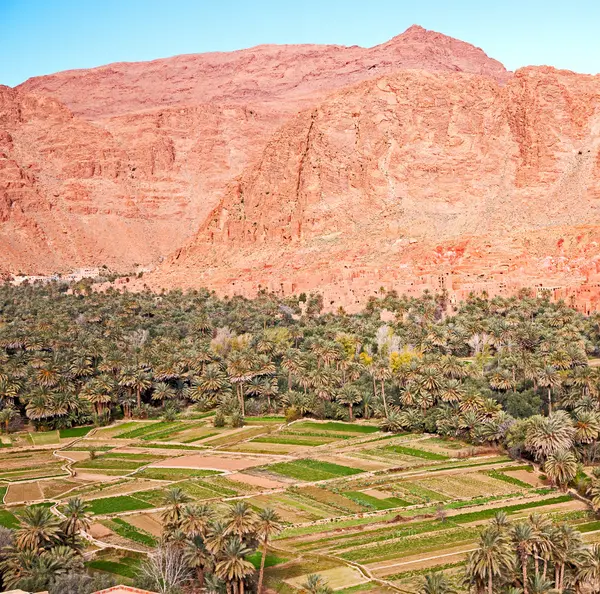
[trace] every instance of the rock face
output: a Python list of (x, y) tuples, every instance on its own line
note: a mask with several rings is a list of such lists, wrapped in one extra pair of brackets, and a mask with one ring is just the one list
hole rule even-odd
[(224, 291), (254, 294), (261, 286), (286, 293), (322, 289), (332, 304), (355, 305), (382, 287), (411, 292), (444, 287), (462, 296), (472, 289), (486, 288), (489, 292), (513, 292), (522, 286), (561, 285), (592, 279), (600, 270), (597, 226), (600, 216), (600, 77), (579, 75), (550, 68), (524, 68), (503, 87), (490, 78), (466, 74), (404, 71), (339, 91), (315, 107), (304, 111), (274, 134), (257, 164), (245, 171), (204, 224), (194, 241), (160, 268), (159, 283), (218, 286)]
[(0, 271), (39, 273), (64, 271), (77, 267), (105, 265), (127, 271), (135, 264), (151, 265), (183, 245), (194, 234), (225, 193), (230, 182), (257, 161), (274, 132), (303, 108), (316, 104), (334, 90), (407, 68), (452, 72), (476, 72), (503, 83), (511, 76), (502, 65), (471, 45), (415, 26), (385, 44), (371, 48), (331, 46), (263, 46), (235, 52), (179, 56), (153, 62), (116, 64), (89, 70), (70, 71), (28, 80), (17, 88), (0, 90)]
[(546, 287), (558, 297), (581, 299), (586, 310), (600, 293), (600, 78), (535, 66), (512, 73), (473, 46), (415, 26), (387, 43), (371, 48), (328, 46), (262, 46), (236, 52), (181, 56), (145, 63), (125, 63), (31, 79), (16, 89), (0, 88), (0, 269), (42, 273), (103, 264), (126, 271), (136, 263), (157, 265), (154, 273), (142, 280), (154, 287), (212, 287), (224, 293), (252, 295), (264, 287), (285, 293), (323, 290), (328, 306), (356, 307), (381, 287), (411, 293), (445, 288), (457, 299), (474, 290), (511, 294), (523, 287)]

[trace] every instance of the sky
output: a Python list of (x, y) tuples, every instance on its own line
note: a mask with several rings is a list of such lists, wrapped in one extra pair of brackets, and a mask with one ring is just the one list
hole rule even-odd
[(186, 53), (235, 50), (265, 43), (320, 43), (371, 46), (384, 42), (415, 24), (458, 38), (480, 47), (511, 70), (527, 65), (545, 64), (591, 74), (600, 73), (600, 0), (328, 0), (210, 0), (0, 0), (0, 84), (14, 86), (30, 77), (68, 69), (92, 67), (119, 61), (140, 61)]

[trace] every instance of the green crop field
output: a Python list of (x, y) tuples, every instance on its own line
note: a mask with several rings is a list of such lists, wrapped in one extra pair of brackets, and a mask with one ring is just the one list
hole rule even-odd
[(298, 431), (313, 430), (323, 432), (331, 431), (332, 432), (344, 432), (360, 434), (368, 434), (375, 433), (379, 431), (378, 427), (351, 423), (335, 422), (326, 422), (320, 423), (307, 421), (303, 421), (294, 424), (289, 428)]
[(140, 499), (138, 499), (132, 496), (124, 496), (107, 497), (96, 499), (89, 501), (89, 506), (91, 513), (99, 515), (106, 514), (110, 514), (129, 511), (148, 509), (153, 507), (152, 505)]
[(18, 519), (14, 514), (9, 511), (5, 509), (0, 509), (0, 526), (11, 529), (15, 529), (19, 527), (20, 523)]
[(316, 481), (357, 474), (361, 473), (362, 470), (331, 463), (308, 459), (302, 459), (292, 462), (277, 463), (264, 468), (270, 472), (299, 480)]
[(85, 427), (77, 427), (65, 429), (61, 429), (59, 432), (60, 439), (75, 438), (86, 436), (94, 427), (92, 426)]
[(446, 460), (450, 457), (444, 455), (431, 452), (414, 448), (397, 445), (384, 446), (384, 450), (408, 456), (430, 460)]
[(128, 564), (120, 562), (105, 560), (93, 560), (86, 563), (86, 566), (91, 569), (104, 572), (109, 573), (128, 578), (134, 578), (137, 574), (137, 566), (140, 563), (132, 564)]
[(213, 470), (178, 468), (170, 468), (148, 467), (136, 473), (136, 477), (156, 480), (173, 481), (183, 480), (187, 478), (196, 477), (204, 477), (222, 474), (219, 471)]

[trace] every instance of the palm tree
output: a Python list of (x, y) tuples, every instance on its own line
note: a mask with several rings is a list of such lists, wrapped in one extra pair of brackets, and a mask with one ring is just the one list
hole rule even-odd
[(479, 542), (478, 549), (469, 555), (467, 563), (467, 574), (475, 583), (487, 584), (487, 590), (488, 594), (493, 594), (494, 586), (494, 579), (499, 578), (511, 571), (514, 563), (511, 548), (509, 542), (506, 537), (494, 530), (486, 529), (481, 533)]
[(391, 378), (392, 374), (387, 363), (383, 361), (380, 361), (376, 364), (375, 364), (372, 372), (373, 378), (379, 381), (381, 390), (381, 396), (384, 408), (385, 417), (387, 418), (389, 415), (389, 409), (386, 395), (385, 390), (385, 382)]
[(577, 411), (575, 414), (574, 424), (575, 428), (574, 441), (580, 444), (589, 444), (597, 440), (600, 434), (600, 420), (597, 413), (586, 411)]
[(225, 515), (225, 521), (227, 525), (226, 532), (228, 534), (232, 534), (242, 538), (254, 531), (257, 521), (256, 514), (246, 501), (237, 501), (234, 505), (230, 507)]
[(598, 478), (594, 477), (591, 482), (591, 484), (588, 490), (588, 493), (591, 497), (592, 506), (597, 513), (600, 509), (600, 481)]
[(188, 504), (183, 507), (181, 518), (181, 529), (187, 534), (194, 536), (199, 535), (205, 537), (209, 528), (213, 513), (209, 506), (205, 504)]
[(226, 523), (220, 520), (213, 520), (210, 525), (205, 542), (206, 546), (213, 556), (218, 556), (223, 549), (229, 537), (227, 531), (227, 527)]
[(552, 582), (548, 580), (542, 576), (538, 575), (534, 575), (530, 580), (529, 584), (528, 589), (529, 594), (558, 594), (558, 590), (554, 588)]
[(49, 508), (37, 506), (33, 507), (28, 507), (23, 510), (21, 518), (22, 523), (21, 528), (16, 531), (15, 545), (22, 550), (31, 550), (38, 551), (48, 547), (59, 540), (61, 532), (59, 520), (53, 515)]
[(68, 500), (64, 510), (65, 519), (62, 524), (62, 529), (66, 536), (71, 539), (73, 545), (78, 534), (82, 531), (88, 530), (91, 524), (90, 515), (88, 511), (88, 507), (79, 497)]
[(189, 567), (196, 570), (198, 586), (201, 590), (204, 586), (205, 577), (205, 571), (212, 561), (212, 557), (205, 544), (204, 540), (200, 534), (196, 534), (189, 539), (183, 553), (185, 559)]
[(163, 404), (165, 400), (169, 400), (175, 398), (176, 394), (175, 390), (168, 384), (162, 381), (155, 384), (154, 383), (151, 399), (155, 401), (158, 401)]
[(555, 570), (555, 585), (560, 593), (563, 589), (565, 568), (567, 564), (578, 558), (583, 546), (583, 542), (581, 533), (573, 527), (564, 523), (560, 523), (553, 534), (552, 540), (553, 544), (553, 558)]
[(592, 592), (600, 592), (600, 545), (594, 544), (583, 550), (577, 560), (576, 571), (576, 580), (577, 584), (590, 587)]
[(22, 550), (14, 549), (9, 551), (6, 557), (0, 564), (0, 569), (3, 575), (3, 585), (12, 589), (22, 585), (30, 584), (36, 590), (49, 587), (57, 576), (72, 572), (82, 572), (83, 564), (80, 557), (71, 549), (67, 547), (57, 547), (53, 549), (40, 551), (30, 549)]
[(443, 572), (437, 571), (430, 572), (425, 575), (423, 584), (420, 589), (420, 594), (456, 594), (456, 590), (452, 586), (450, 582)]
[(287, 390), (291, 392), (293, 385), (293, 380), (301, 374), (304, 369), (301, 357), (301, 352), (297, 349), (289, 349), (283, 356), (281, 360), (281, 368), (287, 372)]
[(34, 421), (43, 421), (53, 416), (53, 411), (51, 399), (52, 393), (43, 387), (38, 389), (28, 398), (25, 411), (28, 418)]
[(510, 523), (507, 514), (503, 511), (498, 511), (490, 521), (490, 525), (497, 531), (502, 534), (506, 533), (510, 527)]
[(136, 397), (136, 402), (137, 408), (141, 408), (141, 397), (143, 393), (151, 388), (152, 384), (151, 375), (140, 369), (130, 369), (123, 373), (119, 381), (119, 384), (129, 389)]
[(548, 388), (547, 389), (548, 414), (552, 415), (552, 391), (561, 385), (561, 376), (553, 366), (545, 366), (538, 374), (538, 384), (542, 387)]
[(19, 393), (21, 388), (20, 383), (12, 379), (7, 375), (0, 375), (0, 403), (5, 404), (12, 404)]
[(439, 391), (439, 395), (441, 400), (448, 403), (459, 402), (466, 392), (460, 381), (453, 379), (449, 379), (442, 385)]
[(182, 522), (184, 506), (190, 501), (190, 497), (179, 487), (174, 487), (168, 490), (164, 498), (164, 503), (167, 508), (161, 512), (161, 519), (165, 525), (165, 527), (171, 530), (179, 528)]
[(511, 533), (511, 539), (516, 548), (516, 552), (521, 566), (522, 576), (521, 584), (522, 583), (524, 594), (528, 594), (528, 575), (527, 575), (529, 559), (534, 550), (535, 540), (535, 535), (532, 526), (526, 522), (518, 522), (513, 527)]
[(259, 574), (259, 578), (257, 590), (258, 594), (262, 594), (262, 587), (264, 574), (264, 570), (267, 553), (268, 541), (282, 530), (281, 518), (272, 508), (265, 508), (258, 513), (258, 521), (256, 525), (257, 538), (261, 541), (262, 548), (261, 553), (261, 562)]
[(568, 450), (572, 447), (573, 439), (575, 432), (572, 421), (565, 411), (560, 410), (547, 417), (536, 415), (528, 419), (525, 444), (528, 449), (534, 453), (536, 459), (545, 459), (551, 454), (561, 450)]
[(534, 534), (533, 555), (535, 569), (535, 573), (539, 575), (539, 561), (543, 559), (544, 563), (543, 577), (546, 577), (548, 559), (552, 549), (551, 533), (552, 529), (552, 522), (546, 517), (536, 513), (529, 515), (528, 522), (532, 528)]
[(5, 432), (8, 433), (9, 431), (9, 427), (10, 423), (18, 414), (16, 410), (13, 406), (4, 406), (6, 407), (0, 410), (0, 424)]
[(110, 403), (114, 394), (116, 393), (116, 386), (113, 378), (107, 375), (100, 375), (102, 376), (95, 377), (84, 386), (81, 392), (81, 397), (92, 404), (95, 408), (98, 415), (102, 414), (104, 406)]
[(357, 388), (351, 384), (345, 384), (338, 393), (336, 398), (339, 403), (343, 405), (348, 406), (348, 416), (350, 422), (354, 421), (353, 411), (353, 407), (361, 402), (362, 402), (362, 398)]
[(227, 583), (227, 593), (231, 592), (231, 584), (233, 584), (233, 594), (244, 594), (244, 579), (254, 572), (254, 566), (244, 557), (253, 551), (241, 541), (239, 537), (233, 535), (226, 543), (220, 555), (220, 560), (216, 563), (215, 570), (216, 575)]
[(199, 401), (205, 398), (213, 399), (222, 391), (226, 389), (229, 385), (227, 377), (218, 364), (211, 364), (206, 366), (202, 375), (194, 378), (190, 387), (187, 388), (185, 393), (188, 398), (195, 401)]
[(544, 465), (544, 471), (548, 476), (553, 484), (558, 485), (561, 490), (565, 490), (569, 482), (574, 479), (577, 473), (577, 461), (572, 451), (568, 450), (560, 450), (549, 455)]

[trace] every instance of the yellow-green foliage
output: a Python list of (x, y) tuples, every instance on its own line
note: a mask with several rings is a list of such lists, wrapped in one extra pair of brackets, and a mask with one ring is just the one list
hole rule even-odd
[(338, 333), (335, 339), (342, 347), (346, 355), (349, 360), (353, 358), (355, 354), (358, 343), (356, 337), (346, 333)]
[(402, 368), (409, 365), (414, 359), (418, 359), (422, 358), (422, 354), (414, 349), (410, 347), (405, 346), (400, 352), (395, 351), (390, 354), (390, 366), (391, 370), (395, 373), (399, 371)]

